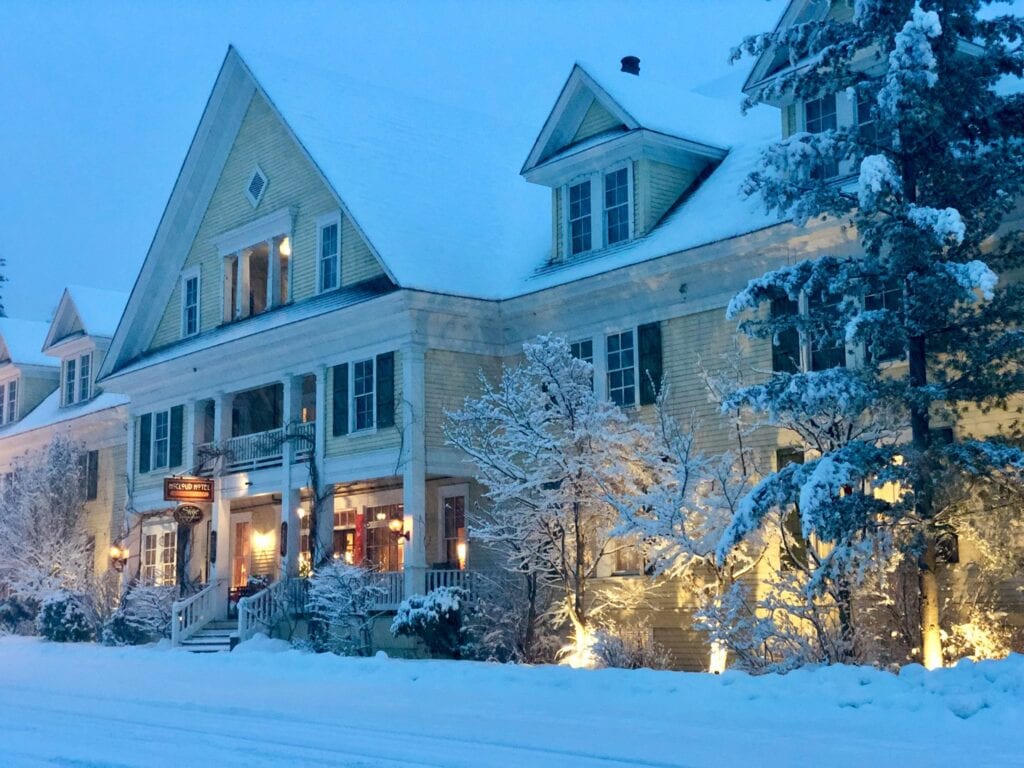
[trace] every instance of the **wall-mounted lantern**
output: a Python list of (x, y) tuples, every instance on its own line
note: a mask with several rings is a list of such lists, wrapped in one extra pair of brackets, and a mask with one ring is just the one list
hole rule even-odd
[(129, 551), (127, 546), (121, 546), (115, 543), (110, 548), (109, 554), (111, 562), (111, 567), (118, 572), (122, 572), (129, 559)]
[(410, 540), (410, 532), (405, 530), (404, 529), (404, 521), (399, 518), (392, 518), (388, 523), (389, 530), (397, 537), (399, 545), (403, 543)]

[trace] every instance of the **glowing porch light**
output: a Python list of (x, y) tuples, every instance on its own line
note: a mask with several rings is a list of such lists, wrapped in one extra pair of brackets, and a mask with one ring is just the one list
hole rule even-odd
[(281, 239), (279, 246), (279, 252), (282, 256), (289, 257), (292, 255), (292, 250), (290, 238), (286, 236)]
[(275, 535), (272, 530), (265, 532), (254, 531), (251, 535), (251, 545), (254, 550), (264, 552), (273, 550), (275, 542)]

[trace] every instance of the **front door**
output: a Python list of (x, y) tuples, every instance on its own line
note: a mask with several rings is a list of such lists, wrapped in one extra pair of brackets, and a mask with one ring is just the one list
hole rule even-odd
[(246, 586), (251, 572), (251, 519), (233, 521), (232, 555), (231, 584), (232, 589)]

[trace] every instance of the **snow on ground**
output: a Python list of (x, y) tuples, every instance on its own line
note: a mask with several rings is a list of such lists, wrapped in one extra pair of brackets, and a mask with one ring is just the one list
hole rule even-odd
[(55, 645), (32, 639), (0, 637), (0, 764), (10, 768), (25, 766), (116, 768), (132, 766), (472, 766), (476, 768), (523, 766), (801, 766), (821, 764), (844, 766), (1023, 765), (1024, 656), (930, 673), (912, 666), (897, 677), (865, 668), (827, 668), (756, 678), (732, 672), (720, 677), (691, 673), (515, 667), (462, 662), (343, 658), (285, 650), (280, 642), (257, 638), (230, 654), (196, 655), (163, 648), (114, 649), (88, 645)]

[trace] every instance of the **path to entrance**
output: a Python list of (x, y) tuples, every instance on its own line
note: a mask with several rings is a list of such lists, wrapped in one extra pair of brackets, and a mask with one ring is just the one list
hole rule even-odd
[(356, 659), (273, 651), (277, 644), (257, 638), (230, 654), (197, 655), (156, 648), (112, 649), (88, 645), (60, 645), (9, 637), (0, 639), (0, 763), (7, 768), (38, 766), (73, 768), (125, 768), (139, 766), (341, 766), (367, 768), (402, 766), (532, 767), (625, 766), (828, 766), (1023, 765), (1020, 727), (1024, 720), (1024, 657), (934, 673), (912, 668), (900, 678), (868, 669), (836, 668), (757, 678), (664, 672), (514, 667), (463, 662)]

